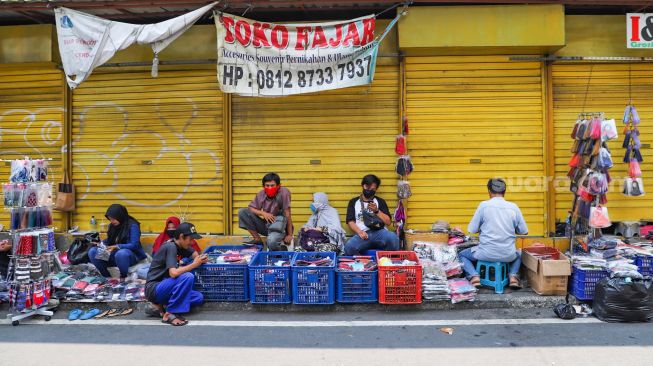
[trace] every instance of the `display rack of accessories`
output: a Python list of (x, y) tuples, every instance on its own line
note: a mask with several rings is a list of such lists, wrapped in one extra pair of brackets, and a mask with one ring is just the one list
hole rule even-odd
[(640, 123), (640, 118), (635, 106), (632, 103), (626, 106), (623, 117), (624, 129), (624, 140), (622, 146), (626, 150), (623, 161), (624, 163), (628, 164), (628, 176), (624, 179), (623, 191), (624, 195), (634, 197), (643, 196), (645, 193), (642, 177), (642, 173), (640, 165), (643, 161), (643, 157), (640, 151), (641, 147), (640, 134), (638, 127)]
[(571, 243), (570, 251), (572, 255), (578, 250), (586, 253), (590, 250), (587, 246), (588, 236), (596, 238), (601, 237), (601, 229), (611, 225), (607, 213), (607, 194), (610, 181), (609, 169), (613, 166), (611, 154), (606, 142), (617, 138), (616, 128), (614, 119), (605, 119), (603, 112), (580, 113), (571, 134), (574, 141), (571, 151), (573, 155), (569, 163), (570, 190), (574, 195), (572, 208), (568, 220), (568, 230)]
[(20, 160), (11, 160), (10, 183), (3, 184), (4, 206), (10, 213), (10, 236), (12, 240), (12, 252), (8, 277), (10, 304), (10, 312), (8, 316), (14, 326), (18, 326), (20, 320), (37, 315), (45, 316), (46, 321), (50, 321), (53, 311), (47, 309), (52, 293), (52, 275), (56, 270), (56, 254), (54, 230), (50, 227), (52, 223), (52, 185), (48, 180), (48, 161), (44, 159), (33, 160), (27, 158)]
[(406, 211), (406, 200), (413, 195), (412, 193), (409, 181), (405, 179), (413, 171), (413, 166), (407, 149), (406, 136), (408, 134), (407, 119), (404, 114), (402, 121), (402, 133), (396, 136), (396, 140), (395, 153), (399, 156), (396, 167), (396, 171), (400, 178), (397, 184), (397, 196), (398, 200), (394, 215), (394, 220), (396, 228), (396, 232), (402, 243), (403, 249), (408, 249), (405, 237), (405, 230), (407, 216)]

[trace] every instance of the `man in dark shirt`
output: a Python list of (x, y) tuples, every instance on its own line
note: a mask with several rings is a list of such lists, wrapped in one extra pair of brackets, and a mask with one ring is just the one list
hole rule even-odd
[[(192, 271), (208, 261), (208, 256), (200, 255), (192, 249), (193, 240), (202, 238), (197, 232), (194, 225), (190, 223), (182, 223), (177, 228), (173, 238), (163, 244), (157, 252), (154, 257), (147, 275), (147, 281), (145, 287), (146, 298), (152, 302), (163, 315), (163, 322), (176, 326), (182, 326), (188, 323), (180, 314), (189, 312), (191, 307), (202, 304), (203, 296), (200, 292), (192, 290), (195, 278)], [(192, 262), (188, 266), (179, 267), (179, 261), (184, 258), (193, 258)]]
[[(386, 227), (391, 225), (391, 219), (388, 207), (386, 201), (376, 195), (376, 192), (381, 183), (380, 179), (376, 176), (371, 174), (364, 177), (361, 182), (362, 190), (362, 194), (350, 200), (348, 206), (346, 220), (349, 227), (355, 234), (345, 245), (345, 255), (350, 256), (362, 254), (365, 250), (376, 249), (394, 251), (400, 249), (400, 241), (397, 235)], [(363, 215), (364, 210), (375, 215), (383, 221), (385, 227), (374, 230), (365, 225)]]
[(290, 207), (291, 203), (291, 196), (290, 192), (286, 187), (282, 187), (279, 175), (275, 173), (268, 173), (262, 178), (263, 190), (259, 191), (247, 208), (240, 209), (238, 214), (239, 218), (239, 227), (248, 231), (254, 239), (243, 244), (250, 245), (263, 245), (261, 235), (267, 236), (266, 242), (269, 250), (276, 251), (283, 251), (287, 250), (287, 246), (282, 244), (289, 244), (293, 237), (293, 226)]

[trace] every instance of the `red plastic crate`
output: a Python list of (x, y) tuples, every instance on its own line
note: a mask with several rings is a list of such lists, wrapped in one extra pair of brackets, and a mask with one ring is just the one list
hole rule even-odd
[(378, 266), (378, 281), (379, 303), (386, 304), (417, 304), (422, 302), (422, 268), (416, 253), (412, 251), (378, 251), (376, 254), (378, 264), (381, 258), (386, 257), (392, 260), (410, 260), (416, 262), (418, 265), (402, 266)]
[(549, 247), (541, 245), (536, 245), (531, 247), (525, 248), (522, 250), (531, 254), (536, 257), (544, 259), (549, 259), (558, 260), (561, 254), (559, 250), (553, 247)]

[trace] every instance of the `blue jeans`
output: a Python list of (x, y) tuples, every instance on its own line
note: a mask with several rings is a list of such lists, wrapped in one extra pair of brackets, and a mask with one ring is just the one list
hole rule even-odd
[(112, 252), (108, 261), (104, 261), (96, 258), (98, 248), (94, 246), (89, 251), (89, 258), (91, 262), (98, 270), (102, 276), (109, 278), (111, 276), (107, 268), (110, 267), (118, 267), (120, 271), (120, 277), (125, 279), (128, 275), (129, 267), (139, 262), (135, 254), (130, 249), (119, 249)]
[(356, 235), (352, 236), (345, 245), (344, 250), (346, 256), (359, 255), (367, 250), (373, 249), (380, 250), (395, 251), (400, 249), (400, 242), (399, 238), (395, 233), (385, 229), (373, 231), (367, 231), (368, 237), (367, 241)]
[(200, 292), (193, 290), (195, 278), (193, 274), (187, 272), (176, 278), (166, 278), (157, 285), (155, 292), (157, 304), (164, 306), (167, 312), (175, 314), (188, 313), (191, 307), (203, 304), (203, 296)]
[[(474, 255), (471, 247), (460, 252), (459, 256), (463, 264), (463, 268), (466, 275), (468, 279), (475, 276), (479, 276), (477, 271), (475, 265), (478, 260)], [(519, 271), (521, 263), (521, 253), (518, 251), (516, 251), (516, 259), (509, 264), (509, 275), (517, 275)]]

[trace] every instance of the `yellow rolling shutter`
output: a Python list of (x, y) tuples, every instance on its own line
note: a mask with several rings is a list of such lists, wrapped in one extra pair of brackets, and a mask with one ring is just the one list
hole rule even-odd
[[(556, 219), (565, 220), (572, 204), (573, 196), (569, 189), (569, 181), (566, 176), (569, 169), (568, 164), (572, 154), (570, 150), (573, 141), (570, 135), (579, 113), (583, 112), (583, 103), (587, 112), (604, 112), (607, 118), (615, 118), (619, 132), (619, 139), (608, 143), (615, 165), (609, 172), (613, 180), (608, 196), (609, 217), (614, 221), (649, 219), (653, 218), (653, 194), (653, 156), (650, 147), (653, 142), (653, 65), (648, 63), (632, 64), (553, 64), (553, 75), (555, 142), (556, 202)], [(643, 145), (641, 150), (644, 160), (641, 166), (645, 189), (649, 189), (649, 194), (641, 197), (627, 197), (622, 194), (622, 185), (627, 173), (627, 165), (622, 161), (626, 150), (622, 148), (623, 136), (623, 126), (621, 122), (624, 109), (629, 100), (629, 69), (631, 74), (632, 98), (642, 121), (639, 129), (641, 134), (640, 138)]]
[(468, 57), (408, 57), (406, 64), (407, 112), (410, 130), (408, 145), (415, 167), (410, 179), (414, 195), (408, 202), (408, 227), (415, 229), (428, 229), (435, 220), (442, 219), (466, 229), (480, 201), (488, 199), (486, 184), (490, 177), (505, 177), (508, 185), (507, 199), (518, 204), (524, 214), (531, 235), (543, 235), (545, 221), (544, 162), (542, 80), (541, 65), (537, 62), (510, 62), (507, 56), (472, 56)]
[(111, 203), (120, 203), (126, 206), (131, 214), (142, 223), (142, 232), (161, 232), (167, 216), (182, 215), (194, 223), (201, 232), (223, 233), (223, 159), (222, 96), (218, 89), (214, 67), (161, 69), (157, 78), (151, 78), (149, 69), (98, 70), (73, 93), (73, 178), (77, 188), (77, 207), (73, 223), (87, 229), (91, 215), (95, 215), (100, 226), (107, 208)]
[[(64, 104), (64, 94), (63, 73), (53, 65), (45, 64), (36, 66), (19, 66), (15, 65), (0, 65), (0, 153), (3, 159), (14, 159), (28, 156), (33, 159), (42, 158), (51, 158), (49, 176), (51, 181), (56, 184), (61, 178), (61, 151), (63, 138)], [(0, 170), (1, 182), (9, 181), (10, 166), (3, 166)], [(9, 213), (3, 210), (0, 213), (0, 222), (9, 228)], [(54, 226), (62, 227), (61, 214), (55, 211), (54, 220)]]
[(399, 112), (399, 79), (397, 66), (378, 66), (373, 84), (369, 86), (343, 89), (321, 93), (277, 98), (260, 98), (234, 97), (232, 106), (233, 206), (232, 218), (235, 232), (244, 233), (238, 227), (237, 210), (246, 206), (261, 188), (261, 179), (266, 172), (277, 172), (281, 177), (282, 183), (292, 191), (293, 220), (297, 231), (306, 221), (310, 214), (309, 205), (312, 200), (312, 193), (322, 191), (327, 193), (332, 204), (339, 212), (344, 225), (347, 202), (360, 192), (360, 182), (363, 176), (370, 173), (378, 175), (383, 181), (379, 194), (391, 206), (396, 206), (396, 184), (394, 142), (398, 130)]

